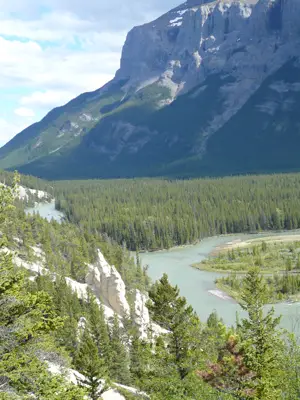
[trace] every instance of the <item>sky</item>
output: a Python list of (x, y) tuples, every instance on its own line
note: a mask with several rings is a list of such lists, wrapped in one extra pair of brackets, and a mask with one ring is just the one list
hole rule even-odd
[(0, 0), (0, 147), (27, 126), (39, 120), (54, 107), (64, 104), (79, 94), (99, 88), (113, 77), (120, 64), (121, 51), (128, 31), (134, 26), (150, 21), (179, 4), (180, 0), (73, 0)]

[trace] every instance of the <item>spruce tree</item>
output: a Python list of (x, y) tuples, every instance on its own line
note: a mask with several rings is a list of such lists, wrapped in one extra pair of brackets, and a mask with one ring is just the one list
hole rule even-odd
[(86, 327), (80, 339), (80, 342), (78, 350), (74, 360), (74, 364), (76, 368), (84, 377), (78, 381), (80, 386), (87, 389), (88, 393), (92, 400), (98, 400), (102, 393), (106, 390), (107, 370), (104, 359), (99, 358), (98, 349), (90, 333), (88, 328)]
[(238, 328), (239, 335), (241, 336), (241, 349), (243, 353), (243, 360), (245, 365), (252, 373), (252, 378), (245, 381), (242, 391), (245, 397), (268, 400), (282, 399), (284, 394), (282, 392), (282, 367), (284, 345), (282, 337), (282, 333), (278, 328), (280, 321), (280, 317), (274, 317), (274, 308), (265, 312), (264, 307), (268, 300), (268, 291), (266, 283), (264, 279), (260, 274), (258, 268), (253, 268), (248, 273), (244, 281), (242, 297), (242, 307), (248, 314), (248, 318), (242, 320)]
[(131, 379), (130, 380), (129, 359), (129, 355), (127, 350), (124, 344), (124, 337), (120, 326), (120, 322), (118, 317), (115, 313), (113, 320), (110, 336), (111, 360), (110, 376), (115, 382), (120, 383), (129, 384)]
[(176, 367), (180, 379), (184, 379), (188, 374), (194, 370), (200, 361), (201, 353), (201, 328), (199, 319), (191, 306), (188, 306), (185, 298), (179, 296), (179, 291), (178, 286), (174, 287), (169, 283), (167, 275), (165, 273), (158, 283), (154, 285), (153, 289), (149, 292), (150, 300), (148, 303), (149, 310), (154, 321), (169, 331), (170, 333), (167, 338), (169, 352), (172, 358), (172, 362)]
[(153, 364), (153, 359), (154, 355), (151, 351), (151, 344), (148, 342), (140, 339), (138, 334), (134, 334), (131, 340), (130, 351), (130, 369), (131, 375), (135, 383), (138, 387), (142, 386), (145, 380), (149, 379), (149, 376), (151, 376)]
[(110, 344), (109, 331), (108, 326), (106, 322), (105, 317), (103, 305), (99, 305), (94, 295), (90, 293), (89, 295), (88, 310), (88, 318), (90, 330), (92, 336), (97, 347), (99, 356), (104, 360), (105, 364), (109, 371), (111, 364), (111, 351)]

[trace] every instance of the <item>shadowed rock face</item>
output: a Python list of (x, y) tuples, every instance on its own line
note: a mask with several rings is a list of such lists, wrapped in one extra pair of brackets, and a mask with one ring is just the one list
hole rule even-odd
[[(289, 61), (300, 58), (300, 0), (223, 0), (217, 1), (189, 0), (152, 22), (134, 28), (129, 32), (122, 52), (121, 65), (113, 81), (97, 91), (80, 96), (62, 108), (54, 110), (42, 121), (22, 132), (0, 151), (0, 167), (18, 168), (23, 172), (50, 178), (124, 177), (174, 174), (178, 176), (206, 175), (238, 172), (252, 172), (243, 163), (243, 157), (229, 170), (221, 166), (215, 169), (218, 160), (209, 154), (213, 138), (250, 102), (254, 115), (259, 109), (257, 149), (268, 128), (274, 130), (271, 120), (265, 121), (265, 111), (278, 101), (273, 91), (268, 99), (255, 97), (256, 105), (251, 99), (262, 86), (266, 90), (259, 92), (262, 97), (269, 89), (263, 85), (270, 77), (270, 82), (278, 76), (287, 84), (297, 84), (298, 63), (292, 65)], [(286, 106), (281, 114), (274, 115), (281, 120), (273, 124), (286, 132), (279, 145), (285, 147), (289, 141), (289, 136), (298, 131), (300, 123), (297, 119), (298, 92), (290, 90)], [(258, 170), (281, 170), (277, 161), (270, 156), (269, 162), (257, 161)], [(236, 138), (242, 137), (244, 129), (243, 121), (240, 126), (230, 126)], [(295, 159), (292, 168), (300, 168), (300, 162)], [(235, 148), (235, 140), (228, 138), (231, 148)], [(236, 153), (243, 154), (244, 149), (236, 148)], [(237, 120), (246, 121), (250, 111), (247, 115)], [(276, 73), (284, 70), (286, 75)], [(286, 82), (292, 76), (293, 82)]]
[(283, 0), (274, 0), (270, 5), (269, 14), (268, 25), (269, 29), (274, 31), (278, 31), (282, 30), (283, 24)]

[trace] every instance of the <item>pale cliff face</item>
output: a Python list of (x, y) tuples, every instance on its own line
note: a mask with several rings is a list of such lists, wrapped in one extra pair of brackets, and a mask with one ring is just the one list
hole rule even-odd
[(120, 70), (116, 73), (116, 79), (129, 79), (123, 90), (131, 93), (154, 83), (169, 90), (169, 97), (163, 102), (158, 102), (158, 107), (171, 103), (180, 95), (189, 91), (194, 87), (204, 82), (209, 76), (220, 75), (222, 79), (217, 99), (221, 105), (218, 111), (208, 123), (202, 127), (202, 137), (193, 148), (192, 153), (202, 156), (205, 152), (208, 139), (238, 112), (261, 85), (265, 79), (279, 69), (291, 58), (300, 54), (300, 37), (299, 30), (300, 0), (222, 0), (218, 1), (190, 0), (159, 18), (155, 21), (133, 29), (128, 35), (123, 51)]
[[(255, 79), (259, 82), (269, 73), (276, 68), (280, 67), (294, 51), (293, 46), (285, 40), (289, 37), (295, 42), (299, 40), (299, 24), (300, 4), (299, 0), (247, 0), (243, 1), (225, 0), (211, 2), (202, 0), (191, 0), (164, 15), (153, 22), (133, 29), (128, 35), (123, 51), (120, 69), (115, 77), (129, 80), (127, 88), (138, 88), (156, 81), (171, 89), (171, 98), (188, 90), (205, 79), (210, 74), (221, 72), (227, 72), (238, 78), (248, 78)], [(275, 52), (280, 54), (277, 59)]]
[[(66, 283), (71, 287), (72, 291), (77, 293), (78, 297), (86, 300), (88, 297), (88, 289), (94, 293), (98, 304), (103, 306), (105, 316), (108, 321), (117, 313), (121, 322), (122, 318), (130, 315), (130, 307), (127, 298), (126, 286), (119, 273), (115, 267), (108, 264), (102, 253), (98, 249), (98, 254), (96, 262), (92, 265), (88, 265), (88, 272), (86, 276), (86, 283), (80, 283), (70, 278), (66, 277)], [(163, 329), (150, 320), (149, 312), (146, 306), (147, 296), (136, 289), (134, 296), (134, 312), (133, 316), (141, 338), (146, 340), (150, 329), (153, 335), (157, 336), (168, 332)], [(33, 276), (48, 274), (49, 272), (46, 265), (45, 255), (39, 247), (31, 247), (37, 258), (35, 263), (26, 262), (17, 255), (19, 254), (13, 254), (13, 261), (16, 266), (26, 268)], [(84, 327), (84, 319), (79, 322), (79, 329)], [(11, 253), (6, 247), (3, 251)], [(53, 273), (53, 277), (57, 276)]]

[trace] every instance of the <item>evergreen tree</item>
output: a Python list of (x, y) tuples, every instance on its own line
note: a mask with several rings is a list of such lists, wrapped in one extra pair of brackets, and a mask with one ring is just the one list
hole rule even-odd
[(118, 383), (122, 383), (126, 384), (130, 383), (129, 357), (128, 352), (124, 345), (124, 337), (120, 326), (120, 322), (118, 317), (115, 313), (113, 320), (110, 336), (111, 360), (111, 364), (110, 375), (112, 379)]
[(108, 326), (105, 319), (104, 310), (103, 305), (98, 304), (94, 295), (90, 293), (89, 295), (88, 310), (88, 318), (90, 331), (98, 350), (99, 357), (104, 360), (105, 364), (109, 371), (111, 364), (111, 350), (109, 332)]
[(142, 387), (145, 381), (145, 380), (149, 379), (149, 374), (151, 378), (151, 375), (153, 364), (153, 359), (154, 355), (151, 351), (151, 344), (148, 342), (140, 339), (138, 334), (134, 334), (131, 340), (130, 353), (130, 371), (136, 386)]
[(187, 305), (186, 299), (179, 296), (179, 291), (178, 286), (172, 288), (165, 273), (158, 283), (154, 285), (149, 294), (151, 300), (148, 305), (153, 320), (159, 324), (170, 332), (167, 339), (168, 349), (173, 363), (176, 367), (180, 379), (184, 379), (190, 372), (194, 371), (200, 361), (201, 353), (201, 329), (200, 322), (192, 307)]
[(264, 313), (264, 307), (268, 299), (268, 292), (266, 284), (258, 269), (255, 268), (249, 271), (243, 285), (242, 303), (242, 307), (248, 314), (248, 319), (243, 319), (238, 327), (238, 331), (241, 337), (241, 349), (243, 353), (243, 358), (245, 366), (252, 372), (252, 377), (244, 382), (243, 395), (248, 398), (271, 400), (282, 399), (284, 395), (282, 391), (282, 367), (284, 345), (282, 337), (282, 333), (278, 329), (280, 318), (274, 317), (274, 308)]
[(84, 377), (78, 381), (80, 386), (87, 389), (88, 393), (92, 400), (98, 400), (100, 396), (106, 389), (107, 370), (104, 359), (99, 358), (98, 349), (87, 327), (81, 337), (78, 351), (75, 357), (74, 364), (76, 368)]

